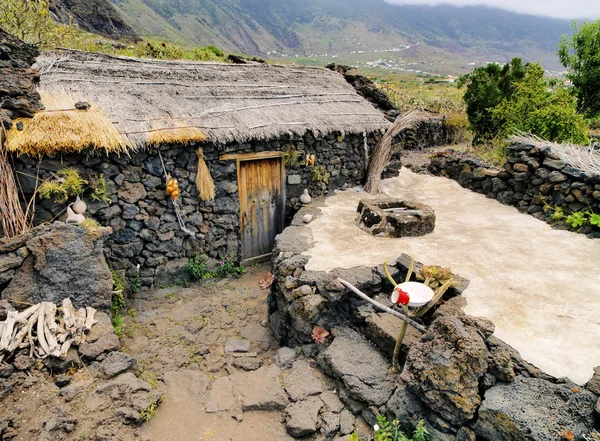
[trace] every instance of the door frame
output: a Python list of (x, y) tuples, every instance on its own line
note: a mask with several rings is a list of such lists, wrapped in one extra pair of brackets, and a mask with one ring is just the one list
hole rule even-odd
[[(264, 152), (250, 153), (226, 154), (222, 155), (218, 158), (223, 161), (230, 160), (235, 160), (236, 162), (238, 193), (238, 197), (240, 209), (239, 213), (240, 231), (240, 237), (242, 237), (243, 231), (243, 215), (247, 202), (248, 201), (242, 201), (240, 189), (241, 180), (240, 179), (240, 166), (242, 162), (276, 158), (281, 158), (281, 189), (284, 202), (283, 206), (284, 208), (284, 220), (285, 218), (286, 188), (286, 177), (284, 160), (283, 159), (283, 151), (268, 151)], [(243, 255), (243, 249), (240, 247), (240, 254), (242, 259), (241, 264), (247, 264), (254, 261), (259, 262), (264, 262), (271, 259), (271, 253), (266, 254), (249, 258)]]

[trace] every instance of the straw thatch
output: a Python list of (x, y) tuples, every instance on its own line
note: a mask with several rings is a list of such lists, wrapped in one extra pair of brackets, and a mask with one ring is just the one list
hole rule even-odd
[(176, 121), (173, 127), (159, 127), (166, 124), (158, 124), (148, 132), (148, 144), (156, 146), (163, 144), (175, 144), (173, 143), (187, 144), (206, 141), (207, 137), (205, 133), (196, 127), (184, 126), (181, 122)]
[(196, 182), (197, 189), (202, 200), (207, 201), (211, 201), (215, 199), (215, 186), (209, 169), (204, 160), (203, 150), (200, 147), (196, 152), (198, 159), (198, 168), (195, 182)]
[(392, 154), (392, 146), (395, 136), (403, 130), (414, 126), (424, 119), (424, 112), (417, 110), (413, 110), (397, 118), (375, 147), (368, 169), (367, 180), (365, 187), (365, 191), (371, 194), (380, 194), (384, 191), (381, 186), (381, 177), (384, 170), (391, 160)]
[[(22, 130), (18, 129), (16, 123), (7, 134), (7, 141), (6, 145), (8, 150), (32, 156), (38, 156), (58, 152), (66, 153), (77, 152), (88, 148), (93, 149), (101, 149), (107, 152), (122, 152), (126, 150), (129, 144), (126, 138), (122, 136), (106, 115), (93, 100), (86, 100), (84, 93), (71, 93), (62, 89), (48, 90), (41, 89), (40, 94), (45, 110), (36, 113), (32, 119), (26, 118), (17, 120), (22, 126)], [(76, 110), (75, 103), (79, 101), (87, 101), (92, 106), (87, 110)]]
[[(73, 51), (61, 51), (47, 54), (37, 60), (41, 74), (41, 86), (46, 90), (67, 90), (74, 96), (85, 96), (88, 101), (95, 102), (121, 134), (126, 137), (134, 149), (143, 148), (160, 137), (165, 128), (194, 128), (206, 134), (208, 140), (222, 143), (272, 139), (287, 133), (302, 134), (309, 130), (320, 136), (332, 132), (359, 133), (387, 129), (390, 123), (349, 85), (341, 75), (324, 68), (259, 64), (235, 65), (231, 64), (137, 59)], [(189, 136), (165, 136), (165, 142), (177, 142), (202, 139), (197, 133)], [(61, 143), (59, 133), (55, 143)]]
[(511, 141), (528, 145), (532, 145), (539, 148), (548, 148), (563, 161), (572, 167), (583, 171), (591, 175), (600, 175), (600, 151), (596, 150), (593, 146), (582, 146), (569, 143), (559, 143), (547, 141), (537, 136), (524, 134), (521, 133), (512, 137)]

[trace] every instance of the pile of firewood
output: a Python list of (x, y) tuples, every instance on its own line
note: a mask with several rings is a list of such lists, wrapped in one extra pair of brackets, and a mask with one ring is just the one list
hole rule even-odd
[(51, 302), (43, 302), (33, 306), (21, 312), (15, 311), (9, 311), (6, 320), (0, 323), (0, 361), (11, 356), (18, 349), (23, 349), (29, 347), (29, 356), (43, 359), (49, 356), (65, 359), (69, 348), (73, 345), (79, 345), (85, 342), (86, 334), (97, 321), (94, 317), (96, 310), (90, 307), (75, 310), (69, 298), (63, 300), (60, 308)]

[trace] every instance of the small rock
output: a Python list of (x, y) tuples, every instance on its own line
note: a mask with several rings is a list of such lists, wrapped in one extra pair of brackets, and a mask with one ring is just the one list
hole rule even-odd
[(69, 402), (76, 398), (79, 394), (92, 384), (92, 380), (88, 380), (84, 381), (81, 381), (71, 384), (60, 391), (59, 396), (64, 398), (66, 402)]
[(14, 372), (14, 368), (11, 364), (0, 363), (0, 378), (8, 378)]
[[(589, 381), (586, 386), (586, 388), (592, 392), (597, 395), (600, 395), (600, 366), (599, 366), (595, 368), (594, 369), (594, 373), (592, 377)], [(0, 372), (0, 377), (2, 376)]]
[(303, 400), (309, 396), (321, 394), (324, 390), (324, 386), (320, 379), (313, 374), (314, 371), (305, 360), (297, 360), (293, 365), (291, 372), (284, 380), (286, 390), (293, 401)]
[(189, 324), (185, 326), (185, 330), (192, 334), (197, 334), (203, 329), (205, 325), (204, 321), (199, 321), (191, 324)]
[[(108, 352), (117, 351), (120, 345), (120, 341), (116, 335), (113, 333), (101, 336), (98, 340), (92, 343), (87, 342), (79, 346), (79, 353), (84, 361), (91, 361), (96, 359), (101, 353)], [(95, 326), (91, 329), (93, 330)]]
[(54, 379), (54, 383), (60, 388), (62, 388), (70, 384), (71, 380), (71, 376), (64, 374), (58, 374)]
[(243, 358), (238, 358), (233, 361), (233, 365), (234, 367), (242, 369), (246, 371), (253, 371), (257, 369), (262, 365), (262, 361), (256, 358), (246, 357), (241, 357)]
[(231, 339), (227, 341), (225, 348), (225, 352), (234, 353), (245, 352), (249, 352), (250, 348), (250, 343), (248, 340), (236, 339)]
[(294, 362), (298, 357), (298, 353), (295, 349), (287, 347), (282, 347), (277, 351), (276, 358), (276, 363), (279, 367), (283, 369), (290, 368)]
[(13, 362), (14, 367), (18, 370), (19, 370), (23, 371), (28, 370), (34, 366), (35, 362), (35, 360), (27, 355), (20, 353), (15, 358)]
[(346, 435), (350, 434), (354, 432), (355, 426), (355, 418), (353, 414), (347, 409), (343, 409), (340, 414), (339, 420), (340, 422), (340, 435)]
[(320, 397), (324, 404), (327, 410), (331, 412), (338, 413), (343, 409), (343, 405), (337, 394), (333, 391), (328, 390), (322, 393)]
[(242, 408), (244, 411), (259, 410), (283, 410), (289, 402), (288, 395), (282, 387), (281, 370), (274, 365), (264, 366), (255, 371), (249, 372), (237, 372), (230, 376), (234, 384), (234, 389), (242, 402)]
[(313, 434), (317, 429), (318, 419), (318, 415), (323, 405), (322, 401), (317, 398), (311, 398), (306, 400), (290, 404), (285, 410), (286, 420), (286, 428), (289, 434), (294, 437), (300, 437)]
[(136, 359), (124, 353), (115, 351), (108, 354), (101, 363), (101, 369), (105, 376), (109, 379), (127, 371), (135, 371), (138, 367)]
[(211, 388), (206, 406), (206, 413), (213, 413), (230, 410), (234, 406), (235, 400), (232, 391), (233, 384), (228, 377), (221, 377), (214, 381)]
[(232, 415), (232, 418), (236, 420), (236, 421), (240, 423), (244, 421), (244, 417), (243, 414), (235, 414), (237, 415)]
[(340, 427), (340, 418), (339, 414), (331, 412), (323, 412), (321, 415), (321, 422), (320, 429), (321, 433), (327, 437), (331, 437)]
[(75, 103), (75, 108), (78, 110), (86, 111), (91, 107), (90, 103), (83, 101), (79, 101)]

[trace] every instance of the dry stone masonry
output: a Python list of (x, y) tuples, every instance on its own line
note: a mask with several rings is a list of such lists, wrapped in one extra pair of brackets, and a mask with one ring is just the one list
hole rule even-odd
[[(437, 154), (432, 158), (428, 170), (431, 174), (447, 177), (455, 180), (462, 186), (495, 199), (504, 204), (514, 206), (523, 212), (550, 223), (557, 223), (550, 218), (555, 208), (561, 208), (566, 215), (573, 212), (590, 210), (600, 214), (600, 175), (592, 175), (570, 166), (553, 153), (550, 147), (542, 147), (521, 143), (513, 143), (508, 148), (509, 155), (503, 169), (491, 166), (475, 156), (467, 153), (450, 151)], [(600, 237), (600, 230), (589, 224), (575, 230), (594, 238)]]
[[(375, 415), (384, 413), (390, 420), (398, 419), (403, 430), (411, 434), (419, 421), (423, 419), (432, 439), (446, 441), (483, 440), (487, 441), (516, 440), (550, 441), (572, 436), (564, 439), (591, 439), (591, 433), (598, 428), (600, 405), (598, 381), (600, 369), (585, 389), (567, 380), (553, 378), (522, 359), (515, 350), (493, 335), (495, 327), (488, 319), (466, 315), (463, 310), (466, 303), (461, 294), (468, 286), (468, 281), (457, 276), (457, 284), (446, 293), (444, 303), (422, 320), (428, 328), (424, 334), (409, 327), (401, 349), (401, 362), (404, 367), (400, 375), (391, 374), (391, 356), (401, 321), (390, 314), (379, 312), (336, 282), (337, 276), (345, 279), (386, 306), (391, 306), (388, 298), (392, 288), (380, 266), (372, 268), (361, 267), (323, 272), (304, 269), (311, 256), (304, 254), (313, 244), (311, 229), (303, 226), (302, 218), (306, 213), (318, 217), (321, 211), (308, 205), (297, 213), (292, 223), (277, 239), (272, 258), (275, 280), (269, 299), (269, 325), (279, 343), (296, 349), (316, 361), (333, 382), (345, 412), (335, 417), (333, 426), (346, 424), (343, 419), (361, 415), (370, 424), (376, 424)], [(323, 436), (329, 430), (328, 418), (321, 408), (323, 393), (318, 400), (311, 399), (322, 389), (312, 388), (305, 379), (299, 393), (289, 386), (299, 383), (293, 377), (287, 390), (297, 401), (286, 409), (288, 430), (293, 436), (304, 436), (319, 430)], [(411, 258), (403, 254), (389, 270), (396, 281), (405, 278)], [(319, 336), (326, 336), (319, 343), (313, 331), (322, 326)], [(292, 356), (296, 350), (286, 349)], [(423, 265), (416, 262), (416, 271)]]
[[(89, 206), (86, 216), (91, 216), (103, 226), (111, 226), (113, 233), (106, 238), (105, 249), (108, 261), (115, 270), (126, 270), (128, 277), (133, 278), (139, 264), (142, 284), (171, 283), (173, 279), (188, 277), (184, 267), (189, 257), (200, 252), (215, 260), (229, 255), (238, 258), (240, 247), (239, 201), (236, 162), (218, 160), (221, 154), (287, 150), (292, 147), (316, 155), (316, 164), (324, 166), (329, 176), (328, 182), (313, 180), (310, 166), (287, 167), (287, 212), (293, 214), (301, 205), (299, 198), (306, 187), (313, 196), (324, 195), (332, 191), (360, 184), (366, 176), (364, 164), (365, 144), (371, 148), (376, 144), (380, 134), (341, 136), (335, 133), (321, 138), (308, 133), (303, 137), (285, 137), (277, 141), (242, 144), (204, 144), (197, 146), (172, 146), (161, 150), (167, 171), (178, 180), (181, 191), (180, 203), (185, 226), (196, 235), (191, 237), (181, 230), (171, 201), (165, 194), (165, 180), (160, 158), (155, 150), (124, 155), (97, 156), (80, 154), (45, 157), (40, 164), (40, 180), (44, 180), (61, 169), (70, 166), (76, 168), (85, 180), (103, 174), (108, 186), (110, 204), (93, 201), (86, 193), (83, 197)], [(200, 199), (195, 182), (198, 161), (194, 150), (199, 146), (203, 148), (204, 156), (216, 186), (216, 201), (205, 202)], [(35, 189), (38, 160), (21, 155), (14, 160), (19, 178), (27, 199), (31, 197)], [(62, 215), (65, 205), (42, 199), (36, 206), (36, 223), (48, 221)]]

